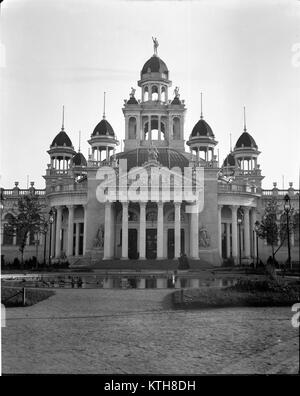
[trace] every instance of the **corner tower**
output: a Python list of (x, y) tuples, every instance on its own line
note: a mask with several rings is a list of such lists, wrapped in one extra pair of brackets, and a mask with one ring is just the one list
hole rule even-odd
[(180, 100), (179, 88), (175, 87), (173, 99), (169, 99), (169, 88), (173, 85), (169, 78), (169, 71), (164, 61), (157, 55), (158, 40), (153, 37), (154, 49), (154, 53), (150, 59), (145, 63), (141, 71), (141, 78), (137, 83), (141, 90), (141, 99), (137, 100), (135, 96), (136, 89), (131, 88), (130, 99), (124, 101), (123, 113), (125, 118), (125, 132), (124, 151), (135, 149), (138, 147), (145, 147), (150, 146), (153, 142), (156, 147), (169, 147), (180, 151), (184, 151), (184, 117), (186, 109), (183, 100)]

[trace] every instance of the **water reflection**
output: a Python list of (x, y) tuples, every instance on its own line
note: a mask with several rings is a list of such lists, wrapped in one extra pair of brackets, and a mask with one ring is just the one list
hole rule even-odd
[(45, 276), (29, 277), (10, 280), (2, 280), (3, 285), (11, 286), (59, 288), (75, 288), (79, 289), (84, 288), (93, 289), (97, 288), (110, 289), (171, 289), (209, 287), (224, 287), (234, 285), (237, 279), (230, 279), (216, 278), (204, 279), (200, 277), (195, 277), (179, 275), (134, 275), (126, 276), (117, 274), (115, 275), (86, 275), (78, 276), (74, 275), (54, 276)]

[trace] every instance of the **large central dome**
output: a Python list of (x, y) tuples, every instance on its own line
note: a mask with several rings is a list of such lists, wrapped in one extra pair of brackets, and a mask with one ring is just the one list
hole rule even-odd
[[(179, 167), (183, 170), (184, 168), (189, 166), (189, 162), (187, 158), (181, 153), (174, 149), (162, 148), (158, 148), (158, 156), (157, 161), (163, 166), (169, 168), (175, 167), (175, 166)], [(118, 159), (127, 159), (127, 171), (136, 166), (143, 166), (144, 163), (148, 162), (149, 153), (148, 152), (148, 148), (140, 148), (116, 154)]]
[(168, 78), (168, 74), (169, 72), (167, 67), (164, 61), (157, 56), (153, 55), (144, 65), (141, 72), (141, 76), (146, 75), (144, 74), (155, 73), (164, 74), (166, 78)]

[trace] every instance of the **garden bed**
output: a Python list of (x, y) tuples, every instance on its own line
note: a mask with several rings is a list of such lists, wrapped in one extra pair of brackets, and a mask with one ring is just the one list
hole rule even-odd
[(272, 280), (251, 280), (239, 279), (236, 285), (224, 288), (209, 288), (183, 289), (174, 292), (172, 296), (173, 306), (177, 308), (197, 309), (208, 308), (235, 307), (245, 306), (250, 307), (281, 306), (289, 306), (300, 301), (300, 285), (296, 282), (293, 284), (284, 283), (280, 284)]

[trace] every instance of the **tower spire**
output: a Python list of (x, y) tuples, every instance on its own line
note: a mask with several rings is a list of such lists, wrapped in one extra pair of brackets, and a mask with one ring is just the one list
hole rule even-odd
[(244, 132), (248, 131), (247, 130), (246, 125), (246, 110), (244, 105)]
[(203, 98), (202, 97), (203, 95), (201, 91), (201, 112), (200, 119), (203, 119), (203, 107), (202, 100)]
[(64, 131), (64, 106), (63, 104), (62, 117), (62, 131)]
[(106, 118), (105, 113), (105, 104), (106, 96), (106, 92), (104, 92), (104, 97), (103, 112), (103, 119), (105, 119)]

